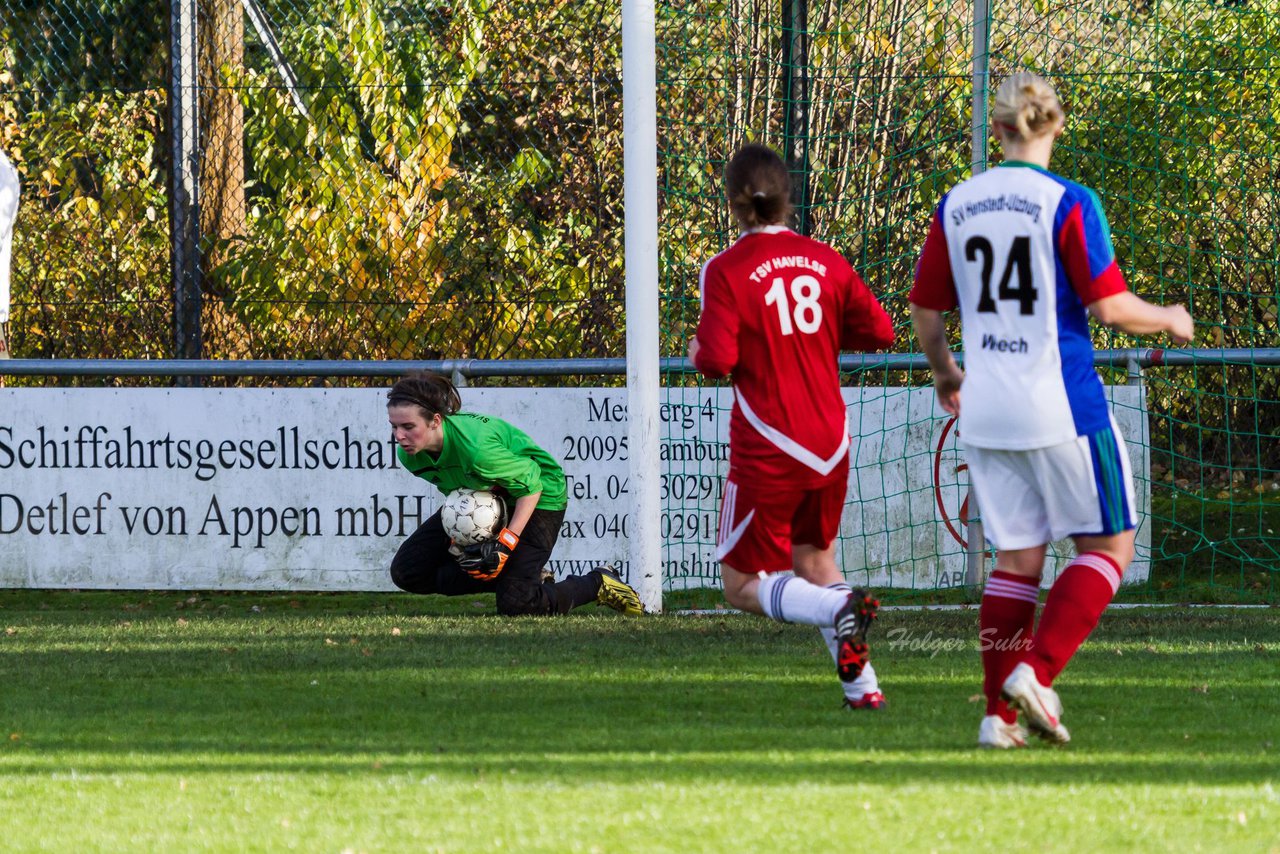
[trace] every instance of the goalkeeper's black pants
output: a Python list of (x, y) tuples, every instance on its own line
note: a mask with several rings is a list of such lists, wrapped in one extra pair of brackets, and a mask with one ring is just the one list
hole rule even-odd
[(601, 582), (598, 573), (568, 577), (558, 582), (542, 582), (542, 569), (547, 563), (558, 538), (565, 511), (535, 509), (502, 573), (492, 581), (480, 581), (463, 572), (449, 550), (450, 538), (445, 534), (439, 510), (405, 540), (392, 560), (390, 571), (392, 581), (401, 589), (412, 593), (454, 596), (495, 592), (498, 613), (504, 615), (536, 615), (563, 614), (576, 607), (596, 601)]

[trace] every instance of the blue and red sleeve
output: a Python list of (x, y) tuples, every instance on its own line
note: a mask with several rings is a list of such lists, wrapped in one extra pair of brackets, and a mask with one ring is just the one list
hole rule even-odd
[(1100, 299), (1127, 291), (1127, 285), (1116, 262), (1108, 225), (1099, 200), (1091, 191), (1080, 187), (1081, 192), (1068, 194), (1063, 200), (1064, 210), (1058, 217), (1057, 245), (1068, 280), (1083, 305), (1087, 306)]
[(958, 296), (953, 276), (942, 217), (945, 203), (945, 198), (936, 209), (917, 265), (914, 283), (908, 298), (911, 304), (939, 311), (946, 311), (956, 308), (958, 304)]
[(740, 319), (731, 288), (713, 259), (705, 265), (702, 271), (700, 284), (702, 304), (702, 311), (696, 334), (699, 345), (695, 366), (701, 374), (710, 378), (719, 378), (728, 375), (736, 367), (738, 359), (738, 338)]

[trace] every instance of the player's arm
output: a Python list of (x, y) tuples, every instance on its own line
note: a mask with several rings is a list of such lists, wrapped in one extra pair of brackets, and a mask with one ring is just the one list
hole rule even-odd
[(1150, 303), (1128, 290), (1097, 300), (1087, 306), (1091, 315), (1104, 325), (1135, 335), (1167, 333), (1174, 342), (1181, 344), (1190, 341), (1194, 334), (1193, 320), (1183, 304), (1163, 306)]
[(471, 465), (476, 476), (501, 488), (516, 500), (505, 528), (518, 537), (523, 531), (543, 492), (542, 471), (535, 460), (513, 452), (504, 444), (495, 438), (483, 444)]
[(851, 280), (849, 298), (846, 302), (841, 334), (841, 349), (868, 351), (885, 349), (893, 343), (895, 336), (890, 317), (855, 271), (850, 268)]
[(1104, 325), (1135, 335), (1167, 332), (1175, 343), (1185, 343), (1193, 337), (1195, 327), (1184, 305), (1160, 306), (1147, 302), (1129, 290), (1115, 260), (1108, 227), (1098, 198), (1090, 192), (1071, 202), (1058, 236), (1059, 250), (1071, 285), (1091, 315)]
[(730, 286), (711, 261), (703, 268), (700, 281), (702, 305), (702, 311), (696, 333), (689, 346), (689, 357), (698, 371), (709, 378), (721, 378), (731, 373), (736, 366), (738, 359), (739, 316)]
[(542, 492), (540, 491), (517, 498), (506, 528), (518, 536), (521, 535), (540, 499)]
[(958, 415), (960, 410), (960, 391), (963, 380), (963, 373), (956, 362), (946, 340), (946, 321), (942, 312), (912, 303), (912, 320), (917, 339), (933, 371), (935, 388), (939, 403), (945, 411), (952, 415)]
[(950, 414), (958, 416), (960, 408), (960, 391), (963, 375), (947, 343), (944, 312), (957, 307), (957, 295), (941, 219), (944, 201), (936, 211), (917, 266), (916, 277), (909, 297), (914, 330), (921, 349), (933, 370), (935, 388), (940, 405)]

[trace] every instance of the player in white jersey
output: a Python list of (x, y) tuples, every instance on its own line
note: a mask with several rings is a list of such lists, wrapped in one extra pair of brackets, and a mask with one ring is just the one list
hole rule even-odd
[[(956, 417), (984, 527), (997, 548), (997, 565), (985, 588), (980, 615), (986, 713), (978, 735), (982, 747), (1023, 747), (1026, 732), (1016, 721), (1020, 710), (1035, 734), (1057, 744), (1069, 741), (1053, 681), (1090, 632), (1112, 598), (1133, 555), (1136, 520), (1128, 458), (1095, 369), (1088, 317), (1131, 334), (1168, 333), (1177, 344), (1192, 339), (1193, 323), (1184, 306), (1157, 307), (1129, 292), (1115, 261), (1106, 219), (1094, 192), (1047, 170), (1053, 145), (1064, 126), (1064, 112), (1052, 87), (1037, 75), (1018, 72), (1001, 84), (990, 119), (1005, 156), (1001, 165), (958, 184), (938, 203), (910, 297), (916, 334), (934, 372), (940, 406)], [(1053, 584), (1038, 626), (1032, 631), (1047, 542), (1071, 535), (1078, 555)], [(962, 373), (947, 346), (943, 312), (960, 308), (965, 369)]]
[[(19, 177), (4, 153), (0, 150), (0, 358), (9, 358), (8, 339), (8, 325), (10, 305), (10, 267), (13, 226), (16, 218), (19, 196)], [(3, 377), (0, 377), (0, 385), (3, 385)]]

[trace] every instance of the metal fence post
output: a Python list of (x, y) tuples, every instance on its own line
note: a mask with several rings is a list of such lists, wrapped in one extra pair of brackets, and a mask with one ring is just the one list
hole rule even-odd
[[(171, 267), (174, 292), (174, 351), (177, 358), (199, 358), (201, 354), (201, 311), (202, 295), (200, 244), (198, 51), (197, 0), (171, 0), (169, 10), (169, 42), (170, 54), (168, 87), (171, 165), (170, 190)], [(190, 377), (179, 384), (196, 384)]]
[(796, 212), (795, 226), (798, 233), (808, 235), (811, 229), (809, 214), (809, 105), (807, 0), (782, 0), (784, 93), (784, 152), (793, 182), (792, 196)]
[(1142, 385), (1144, 381), (1144, 375), (1140, 360), (1137, 355), (1132, 355), (1127, 361), (1127, 385)]
[(967, 550), (966, 555), (966, 573), (965, 586), (971, 591), (978, 592), (985, 580), (986, 543), (982, 524), (978, 517), (979, 510), (976, 496), (971, 487), (968, 495), (969, 519), (966, 529)]
[(989, 98), (990, 78), (989, 30), (990, 0), (975, 0), (973, 14), (972, 114), (971, 123), (971, 170), (976, 175), (986, 170), (988, 146), (987, 106)]
[[(972, 116), (971, 127), (971, 172), (975, 175), (987, 170), (987, 108), (990, 81), (989, 62), (989, 28), (990, 0), (975, 0), (973, 14)], [(986, 544), (976, 495), (970, 486), (968, 495), (969, 521), (967, 525), (966, 586), (976, 593), (985, 579)]]

